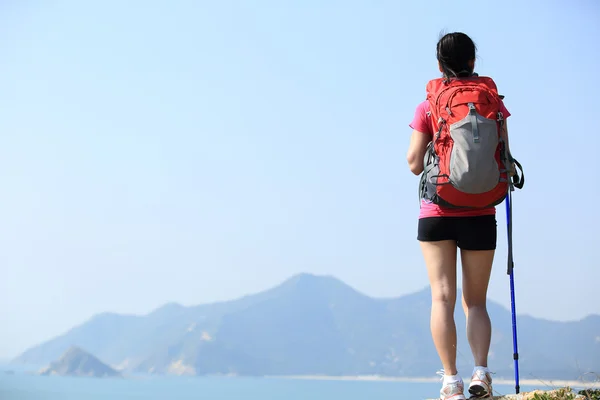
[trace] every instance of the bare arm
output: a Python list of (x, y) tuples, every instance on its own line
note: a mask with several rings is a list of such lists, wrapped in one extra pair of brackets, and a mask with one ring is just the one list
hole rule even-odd
[(431, 141), (431, 136), (427, 134), (416, 130), (413, 130), (410, 140), (409, 148), (407, 154), (407, 161), (410, 169), (413, 174), (418, 175), (423, 172), (424, 166), (424, 158), (428, 143)]

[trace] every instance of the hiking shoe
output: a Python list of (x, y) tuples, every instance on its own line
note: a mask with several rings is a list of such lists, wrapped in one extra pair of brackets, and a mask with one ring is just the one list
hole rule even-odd
[[(466, 397), (464, 395), (464, 382), (460, 379), (453, 381), (449, 381), (443, 376), (443, 385), (440, 391), (440, 400), (466, 400)], [(442, 370), (437, 374), (444, 376)]]
[(480, 367), (475, 367), (468, 390), (471, 395), (470, 399), (491, 399), (493, 391), (492, 390), (492, 380), (491, 375), (488, 370), (484, 369)]

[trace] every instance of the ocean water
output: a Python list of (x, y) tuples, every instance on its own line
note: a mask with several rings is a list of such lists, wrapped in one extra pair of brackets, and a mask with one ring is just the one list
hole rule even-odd
[[(0, 378), (0, 400), (7, 400), (193, 400), (325, 400), (388, 400), (436, 398), (440, 385), (436, 382), (414, 382), (309, 380), (261, 378), (191, 377), (158, 377), (118, 379), (106, 379), (59, 377), (47, 377), (20, 373), (9, 375), (1, 373)], [(513, 387), (495, 385), (495, 391), (505, 394), (515, 392)]]

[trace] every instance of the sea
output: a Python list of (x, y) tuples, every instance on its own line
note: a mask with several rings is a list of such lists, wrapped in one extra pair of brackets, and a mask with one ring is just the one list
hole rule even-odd
[[(440, 387), (439, 382), (373, 381), (304, 379), (225, 377), (134, 377), (121, 379), (45, 376), (23, 373), (8, 373), (0, 372), (0, 400), (197, 400), (368, 400), (433, 399), (438, 395)], [(509, 385), (495, 385), (495, 392), (502, 394), (514, 393), (514, 388)], [(522, 390), (530, 390), (534, 388), (522, 387)]]

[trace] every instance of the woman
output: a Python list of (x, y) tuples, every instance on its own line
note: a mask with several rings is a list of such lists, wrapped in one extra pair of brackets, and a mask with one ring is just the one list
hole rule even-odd
[[(497, 228), (494, 206), (480, 209), (461, 209), (444, 207), (421, 198), (417, 238), (420, 244), (426, 265), (432, 293), (431, 328), (432, 337), (443, 367), (443, 383), (439, 399), (465, 400), (463, 381), (456, 368), (456, 350), (457, 342), (455, 322), (453, 317), (456, 299), (456, 279), (457, 249), (460, 249), (463, 277), (463, 307), (467, 316), (467, 334), (474, 360), (474, 368), (469, 389), (472, 398), (492, 398), (492, 380), (487, 366), (491, 337), (491, 324), (486, 305), (487, 290), (496, 246)], [(437, 44), (437, 58), (440, 71), (446, 79), (451, 79), (474, 76), (476, 46), (465, 33), (450, 33), (442, 37)], [(418, 105), (413, 121), (409, 126), (413, 129), (407, 157), (410, 170), (416, 175), (423, 173), (426, 150), (435, 130), (433, 122), (429, 115), (429, 102), (425, 101)], [(500, 132), (509, 153), (506, 122)], [(501, 102), (500, 110), (506, 119), (510, 114)]]

